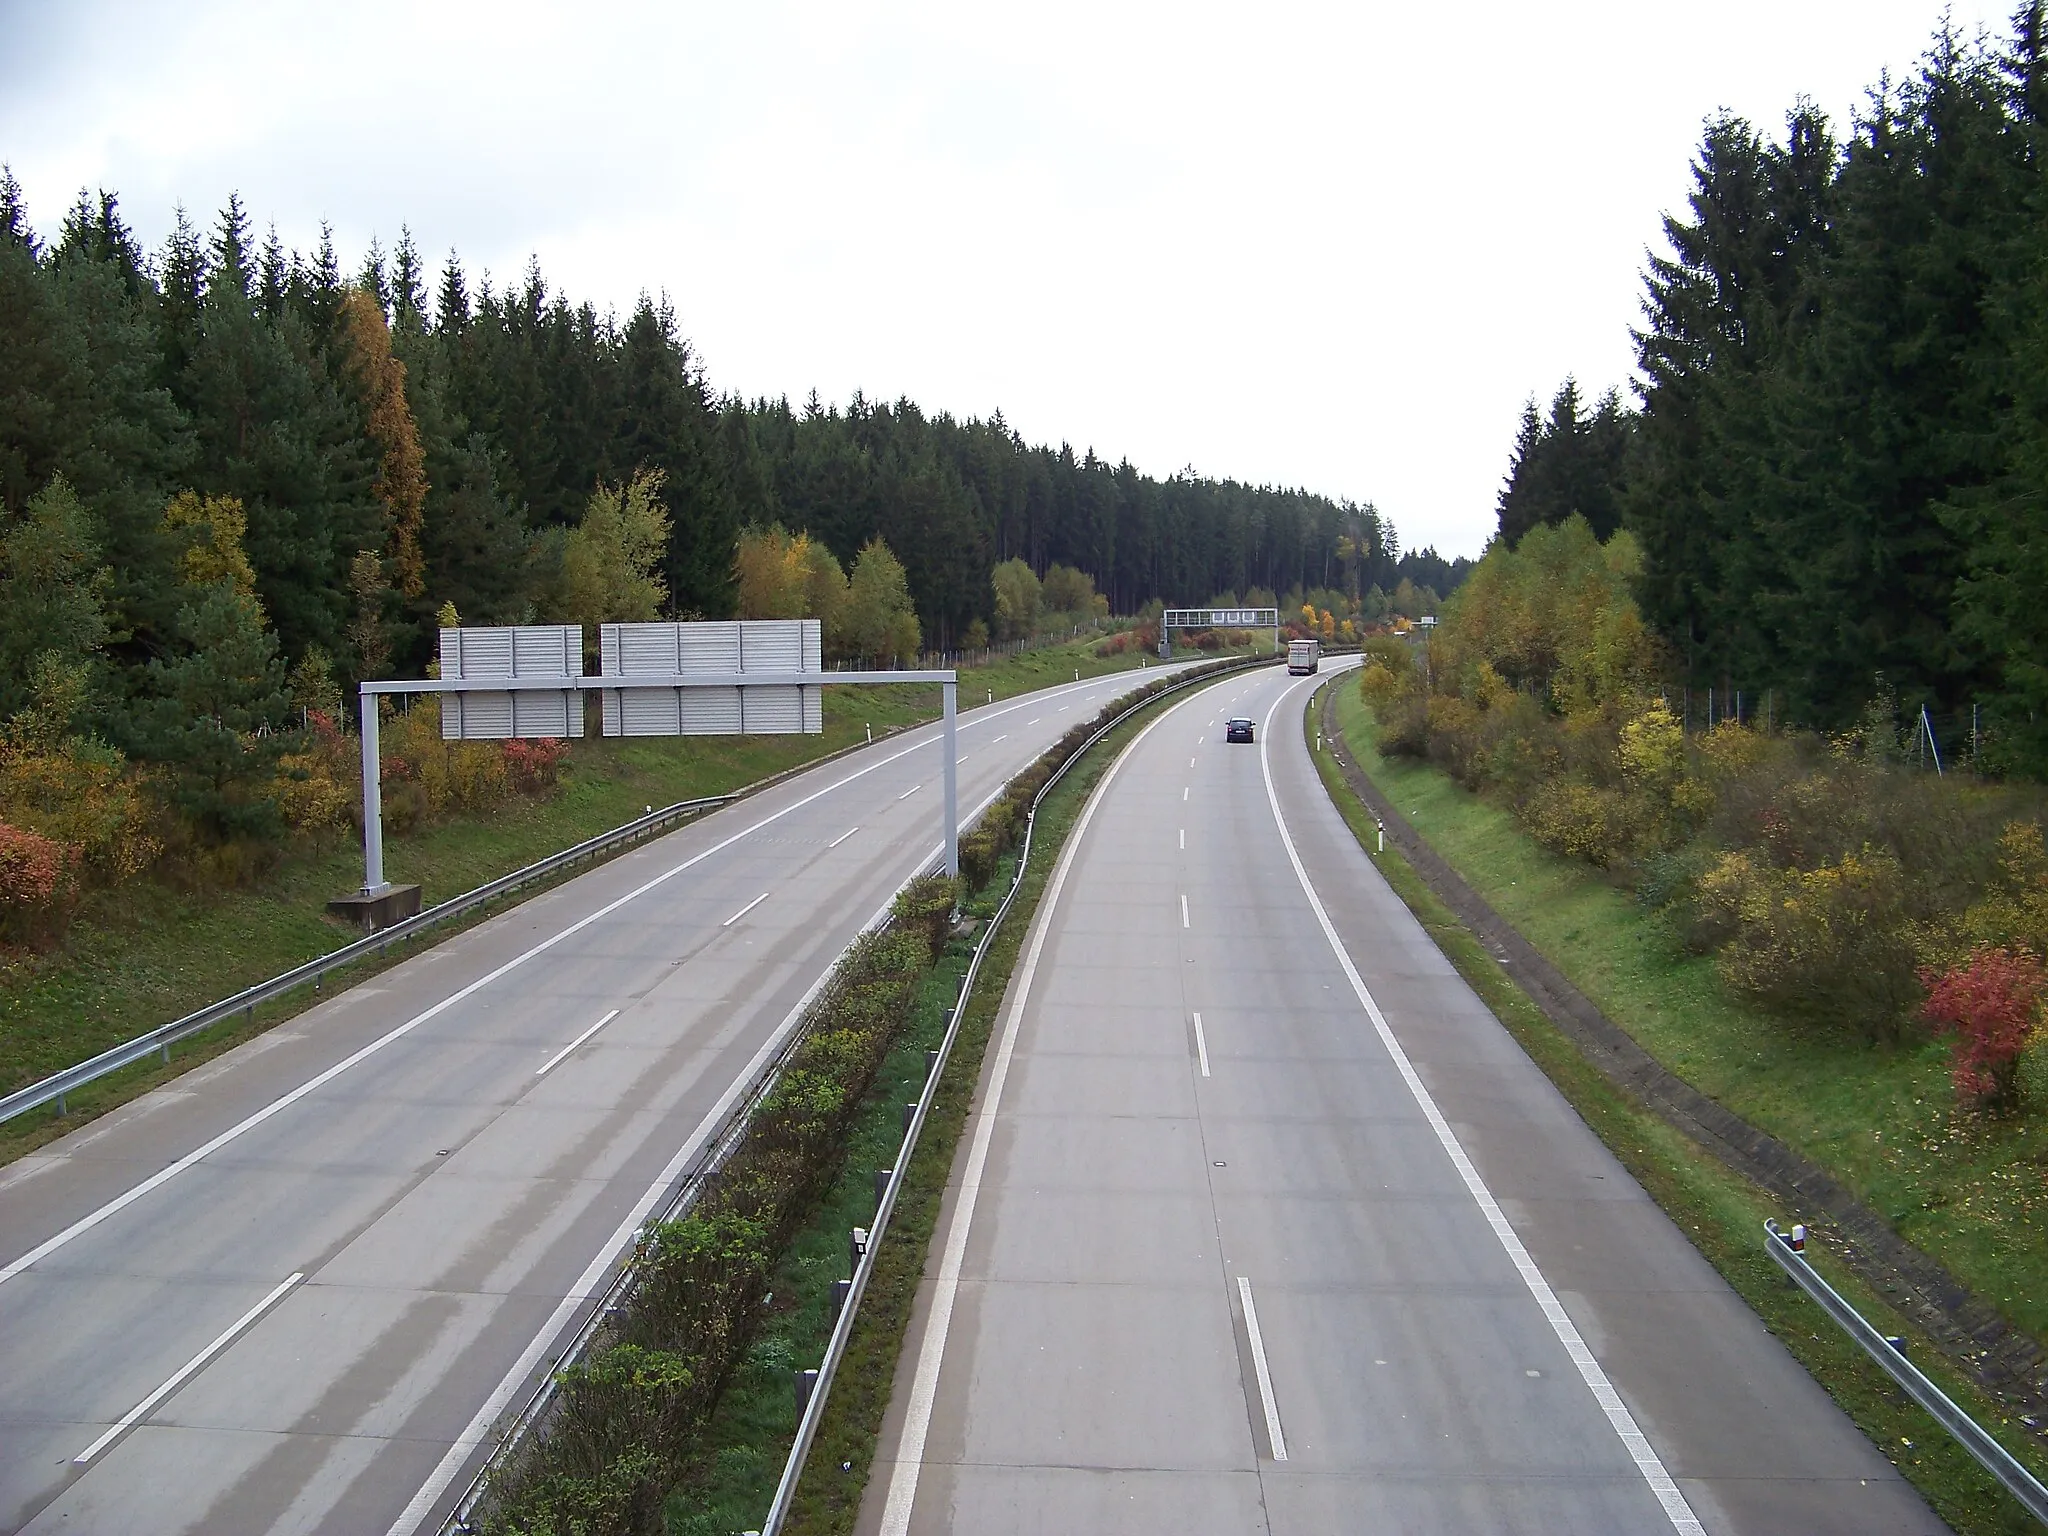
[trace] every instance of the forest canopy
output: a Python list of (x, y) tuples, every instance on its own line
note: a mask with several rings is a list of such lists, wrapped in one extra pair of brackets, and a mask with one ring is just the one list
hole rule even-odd
[(1580, 514), (1600, 538), (1625, 527), (1642, 554), (1636, 597), (1687, 686), (1776, 699), (1787, 718), (1832, 731), (1856, 721), (1872, 699), (1893, 694), (1908, 720), (1925, 708), (1944, 741), (1982, 740), (1981, 765), (2041, 777), (2048, 769), (2048, 359), (2048, 187), (2042, 154), (2048, 71), (2042, 3), (2027, 0), (2005, 36), (1964, 38), (1945, 22), (1911, 73), (1878, 82), (1843, 131), (1803, 100), (1774, 135), (1725, 112), (1705, 124), (1685, 207), (1663, 219), (1663, 247), (1646, 268), (1633, 410), (1612, 394), (1589, 404), (1569, 379), (1545, 412), (1527, 407), (1498, 506), (1504, 542)]

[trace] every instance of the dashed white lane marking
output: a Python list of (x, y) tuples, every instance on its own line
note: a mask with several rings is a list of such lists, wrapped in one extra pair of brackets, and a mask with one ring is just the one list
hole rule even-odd
[(827, 845), (828, 850), (835, 849), (861, 829), (857, 825), (844, 833)]
[(1184, 892), (1180, 897), (1180, 906), (1183, 928), (1186, 929), (1190, 927), (1188, 899)]
[(1284, 1463), (1288, 1458), (1250, 1283), (1247, 1277), (1237, 1276), (1236, 1282), (1243, 1311), (1273, 1460)]
[(1185, 849), (1185, 827), (1179, 829), (1179, 847), (1183, 852)]
[(1290, 685), (1269, 708), (1260, 754), (1267, 796), (1284, 849), (1329, 946), (1399, 1073), (1488, 1223), (1679, 1536), (1705, 1536), (1704, 1528), (1627, 1408), (1485, 1184), (1411, 1062), (1349, 956), (1308, 875), (1281, 812), (1270, 767), (1270, 731), (1273, 718), (1294, 688)]
[(1189, 799), (1189, 787), (1184, 787), (1183, 794), (1183, 799), (1184, 803)]
[(1035, 717), (1031, 720), (1027, 722), (1027, 725), (1034, 725), (1040, 723), (1043, 717)]
[(769, 892), (763, 892), (722, 923), (720, 927), (730, 927), (767, 899)]
[(1201, 1076), (1207, 1078), (1211, 1076), (1210, 1066), (1201, 1014), (1194, 1011), (1192, 1018)]
[(5, 1283), (198, 1163), (471, 996), (681, 874), (779, 820), (841, 788), (924, 747), (937, 738), (929, 738), (884, 757), (768, 815), (660, 873), (454, 991), (102, 1205), (0, 1269), (0, 1285)]
[(84, 1465), (148, 1413), (238, 1336), (304, 1278), (303, 1272), (294, 1272), (208, 1344), (188, 1362), (74, 1458), (74, 1465)]
[(1007, 733), (997, 736), (992, 744), (998, 744), (1007, 739)]
[(985, 1094), (973, 1116), (973, 1130), (957, 1203), (947, 1233), (922, 1336), (881, 1522), (882, 1536), (906, 1536), (916, 1494), (951, 1318), (957, 1298), (968, 1241), (1000, 1104), (1036, 972), (1066, 880), (1093, 817), (1119, 773), (1151, 732), (1183, 706), (1175, 705), (1156, 717), (1116, 759), (1092, 793), (1054, 868), (1021, 966), (1014, 975), (1012, 994)]
[(913, 786), (897, 797), (899, 801), (907, 798), (918, 791), (922, 787), (921, 784)]
[(536, 1076), (543, 1076), (571, 1054), (599, 1030), (619, 1015), (620, 1009), (613, 1009), (596, 1022), (587, 1028), (536, 1071)]

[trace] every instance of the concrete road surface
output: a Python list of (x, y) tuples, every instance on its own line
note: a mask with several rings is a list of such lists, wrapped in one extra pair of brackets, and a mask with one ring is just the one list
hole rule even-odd
[[(658, 1206), (807, 991), (902, 881), (938, 850), (941, 796), (938, 730), (930, 726), (829, 764), (613, 861), (396, 967), (0, 1172), (0, 1531), (402, 1534), (432, 1524), (470, 1478), (494, 1419), (548, 1368), (550, 1345), (581, 1319), (637, 1224)], [(970, 811), (1066, 729), (1156, 673), (1134, 673), (1051, 690), (961, 715), (960, 805)]]
[[(1941, 1524), (1630, 1178), (1457, 976), (1361, 852), (1320, 788), (1300, 732), (1311, 681), (1269, 672), (1200, 690), (1149, 728), (1099, 794), (1054, 879), (1006, 1001), (921, 1292), (860, 1528), (867, 1533), (1587, 1532), (1927, 1533)], [(1257, 746), (1225, 744), (1224, 719), (1242, 713), (1261, 722)]]

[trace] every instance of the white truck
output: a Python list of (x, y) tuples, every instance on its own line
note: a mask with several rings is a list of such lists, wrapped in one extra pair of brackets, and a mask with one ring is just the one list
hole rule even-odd
[(1289, 642), (1287, 662), (1290, 675), (1307, 675), (1317, 673), (1319, 669), (1320, 653), (1320, 641), (1313, 639), (1296, 639)]

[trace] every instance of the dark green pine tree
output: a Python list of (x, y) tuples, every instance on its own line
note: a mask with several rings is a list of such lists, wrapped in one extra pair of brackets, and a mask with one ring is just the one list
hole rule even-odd
[(1652, 257), (1645, 279), (1644, 327), (1634, 333), (1642, 381), (1637, 473), (1630, 488), (1627, 520), (1644, 547), (1647, 568), (1638, 592), (1647, 617), (1673, 644), (1691, 674), (1709, 682), (1732, 658), (1722, 563), (1731, 544), (1751, 535), (1728, 500), (1721, 415), (1771, 360), (1779, 329), (1773, 322), (1773, 250), (1794, 244), (1777, 230), (1766, 146), (1747, 121), (1725, 113), (1708, 123), (1693, 168), (1686, 217), (1666, 215), (1663, 229), (1671, 254)]
[(297, 656), (313, 643), (339, 656), (350, 601), (345, 575), (356, 550), (381, 546), (379, 516), (368, 492), (373, 468), (358, 409), (336, 383), (332, 353), (317, 331), (326, 303), (323, 274), (332, 261), (317, 262), (275, 327), (264, 320), (249, 289), (246, 223), (232, 202), (217, 229), (201, 313), (201, 330), (180, 384), (198, 441), (197, 488), (241, 499), (248, 522), (246, 548), (258, 575), (258, 591), (286, 654)]
[(1983, 765), (2039, 779), (2048, 776), (2048, 604), (2041, 599), (2048, 590), (2048, 185), (2042, 180), (2041, 126), (2048, 113), (2048, 36), (2042, 0), (2033, 0), (2019, 11), (2004, 62), (2008, 114), (2027, 170), (2026, 217), (2008, 287), (1989, 307), (1989, 322), (2002, 358), (2002, 383), (2009, 400), (1997, 417), (1997, 448), (2003, 471), (1987, 485), (1953, 491), (1941, 515), (1965, 551), (1954, 602), (1957, 629), (1986, 658), (1992, 674), (1982, 692)]
[(171, 797), (196, 828), (213, 841), (274, 840), (283, 828), (272, 794), (276, 760), (292, 738), (282, 732), (262, 730), (284, 724), (291, 710), (276, 638), (264, 625), (256, 601), (223, 584), (188, 591), (177, 620), (178, 656), (150, 663), (153, 698), (135, 708), (132, 744), (141, 755), (172, 768)]
[(163, 507), (189, 474), (194, 448), (190, 424), (161, 380), (154, 325), (155, 292), (147, 279), (142, 251), (120, 216), (115, 198), (103, 193), (91, 204), (82, 201), (67, 220), (49, 264), (50, 287), (70, 320), (86, 363), (87, 398), (81, 405), (82, 440), (66, 455), (62, 471), (97, 524), (97, 538), (112, 576), (105, 597), (112, 629), (115, 703), (135, 689), (142, 663), (164, 645), (176, 610), (172, 561), (162, 530)]
[(1999, 411), (2002, 342), (1987, 321), (1994, 296), (2008, 286), (2024, 221), (2026, 177), (2021, 140), (2012, 131), (1996, 60), (1943, 30), (1917, 74), (1902, 89), (1880, 91), (1851, 144), (1835, 190), (1838, 210), (1819, 313), (1784, 386), (1773, 394), (1772, 450), (1754, 493), (1763, 535), (1773, 542), (1792, 578), (1785, 593), (1760, 605), (1771, 653), (1786, 659), (1786, 683), (1803, 717), (1830, 726), (1856, 716), (1881, 672), (1906, 707), (1956, 711), (1983, 685), (1981, 657), (1952, 623), (1952, 606), (1966, 554), (1942, 514), (1946, 506), (1996, 481), (2001, 469), (1991, 424)]
[(716, 414), (693, 353), (678, 334), (673, 311), (642, 296), (621, 337), (620, 411), (611, 461), (622, 469), (645, 466), (662, 471), (673, 530), (665, 571), (672, 605), (677, 614), (719, 619), (732, 614), (737, 595), (733, 567), (739, 527), (739, 505)]

